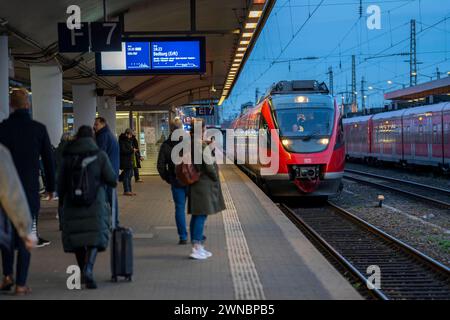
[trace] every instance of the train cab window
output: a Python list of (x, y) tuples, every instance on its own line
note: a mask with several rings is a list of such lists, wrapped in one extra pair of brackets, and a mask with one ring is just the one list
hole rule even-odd
[(298, 95), (285, 94), (272, 97), (272, 105), (277, 127), (280, 132), (280, 136), (289, 139), (290, 143), (286, 147), (289, 151), (299, 153), (311, 153), (323, 151), (328, 147), (333, 130), (335, 118), (335, 112), (332, 98), (328, 96), (318, 95), (302, 95), (300, 100)]

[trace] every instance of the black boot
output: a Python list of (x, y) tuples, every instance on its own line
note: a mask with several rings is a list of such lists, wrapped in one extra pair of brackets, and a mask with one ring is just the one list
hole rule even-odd
[(93, 270), (96, 258), (97, 252), (97, 248), (88, 248), (86, 255), (86, 262), (84, 270), (84, 276), (86, 283), (86, 288), (89, 289), (96, 289), (97, 285), (94, 279), (93, 274)]

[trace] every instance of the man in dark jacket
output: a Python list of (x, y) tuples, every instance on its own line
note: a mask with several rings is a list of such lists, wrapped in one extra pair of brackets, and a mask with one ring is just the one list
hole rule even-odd
[[(179, 141), (171, 141), (172, 133), (168, 139), (163, 142), (160, 148), (158, 158), (157, 167), (160, 177), (165, 181), (171, 185), (172, 194), (175, 205), (175, 217), (179, 239), (179, 244), (187, 244), (186, 215), (186, 207), (187, 187), (180, 184), (176, 178), (175, 165), (172, 160), (171, 157), (172, 150)], [(177, 129), (182, 129), (182, 123), (180, 119), (176, 118), (171, 123), (171, 132)]]
[(111, 131), (106, 121), (103, 117), (97, 117), (95, 120), (94, 127), (96, 138), (96, 142), (99, 147), (99, 149), (104, 151), (108, 156), (114, 170), (117, 176), (119, 175), (119, 164), (120, 158), (119, 145), (117, 139)]
[[(54, 162), (50, 140), (45, 126), (38, 122), (32, 120), (29, 111), (30, 104), (28, 98), (28, 92), (24, 89), (12, 91), (10, 104), (14, 111), (7, 120), (0, 123), (0, 142), (9, 149), (24, 189), (32, 217), (37, 228), (38, 215), (40, 208), (39, 183), (39, 158), (42, 158), (43, 165), (46, 178), (46, 190), (50, 199), (52, 198), (55, 190), (55, 181)], [(19, 260), (24, 270), (28, 270), (30, 259), (29, 253), (21, 251), (19, 251)], [(8, 254), (3, 252), (3, 262), (4, 266), (12, 267), (14, 263), (14, 252)], [(39, 237), (38, 246), (48, 245), (49, 242)]]
[(125, 133), (121, 134), (119, 137), (120, 159), (120, 169), (123, 170), (123, 180), (124, 196), (132, 196), (137, 194), (132, 192), (131, 181), (133, 174), (133, 162), (132, 158), (136, 150), (133, 148), (131, 139), (132, 135), (131, 129), (126, 129)]
[[(119, 143), (114, 135), (111, 131), (106, 121), (103, 117), (97, 117), (95, 120), (94, 127), (96, 138), (96, 142), (100, 150), (104, 151), (107, 154), (117, 178), (118, 178), (119, 174), (120, 158)], [(117, 191), (107, 185), (106, 193), (107, 191), (107, 200), (112, 208), (113, 192)], [(119, 223), (118, 214), (118, 206), (117, 197), (115, 197), (115, 203), (114, 222), (117, 226)]]
[(136, 166), (133, 167), (135, 182), (140, 183), (144, 182), (140, 179), (139, 170), (141, 167), (141, 160), (143, 160), (143, 159), (140, 152), (138, 138), (137, 140), (136, 134), (137, 133), (133, 132), (132, 139), (131, 137), (133, 148), (138, 151), (135, 152), (135, 160)]

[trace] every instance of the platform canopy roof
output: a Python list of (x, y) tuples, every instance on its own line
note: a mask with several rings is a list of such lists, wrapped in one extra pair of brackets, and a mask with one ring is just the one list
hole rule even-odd
[(425, 98), (432, 95), (441, 95), (450, 93), (450, 76), (448, 77), (428, 82), (407, 88), (386, 93), (384, 98), (387, 100), (409, 100)]
[[(206, 37), (206, 74), (198, 75), (112, 76), (100, 77), (95, 74), (95, 54), (90, 52), (73, 54), (63, 54), (58, 52), (57, 35), (57, 23), (66, 21), (67, 17), (66, 10), (69, 5), (77, 4), (81, 9), (82, 22), (104, 21), (103, 0), (17, 0), (0, 2), (0, 34), (6, 32), (9, 36), (9, 44), (14, 62), (14, 80), (27, 84), (30, 80), (29, 68), (30, 64), (59, 64), (64, 72), (64, 97), (71, 99), (71, 84), (96, 82), (98, 88), (104, 88), (106, 95), (114, 95), (124, 104), (165, 105), (177, 106), (198, 100), (209, 99), (223, 100), (230, 92), (276, 0), (105, 0), (108, 20), (115, 21), (123, 19), (126, 36), (184, 36), (193, 35)], [(250, 31), (252, 35), (237, 70), (231, 72), (234, 76), (229, 75), (244, 33)], [(245, 30), (249, 22), (257, 22), (251, 30)], [(257, 17), (251, 19), (250, 11), (258, 11)], [(191, 10), (194, 3), (195, 12)]]

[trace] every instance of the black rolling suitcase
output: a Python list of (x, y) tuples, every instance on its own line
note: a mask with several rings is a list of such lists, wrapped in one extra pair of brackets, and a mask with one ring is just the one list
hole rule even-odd
[(129, 228), (121, 227), (117, 226), (116, 219), (117, 210), (116, 205), (116, 190), (113, 188), (112, 213), (112, 225), (113, 227), (111, 245), (111, 261), (112, 281), (117, 282), (119, 277), (124, 277), (128, 281), (132, 281), (133, 269), (133, 239), (132, 230)]

